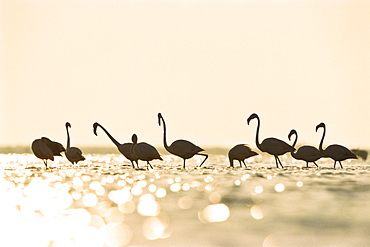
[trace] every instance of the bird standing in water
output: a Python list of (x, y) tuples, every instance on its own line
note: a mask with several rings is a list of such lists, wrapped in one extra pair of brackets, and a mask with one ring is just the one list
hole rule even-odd
[(49, 159), (53, 161), (54, 161), (54, 156), (62, 156), (61, 153), (62, 152), (66, 151), (62, 144), (58, 142), (52, 141), (48, 138), (47, 137), (43, 137), (39, 139), (35, 139), (32, 143), (31, 148), (36, 157), (42, 159), (47, 169), (47, 160)]
[(70, 139), (69, 130), (67, 129), (71, 128), (71, 124), (68, 122), (66, 122), (65, 127), (66, 127), (67, 137), (67, 145), (66, 149), (65, 154), (67, 158), (73, 165), (79, 163), (77, 162), (85, 160), (85, 158), (82, 154), (82, 152), (79, 148), (75, 147), (70, 147)]
[(186, 140), (177, 140), (173, 142), (170, 146), (168, 146), (166, 138), (166, 126), (164, 118), (163, 118), (161, 113), (158, 113), (158, 117), (159, 127), (163, 122), (163, 128), (164, 132), (163, 139), (164, 146), (167, 151), (172, 154), (180, 157), (183, 158), (183, 169), (185, 169), (186, 158), (187, 159), (191, 158), (195, 155), (200, 155), (205, 156), (205, 159), (201, 162), (200, 167), (203, 165), (206, 160), (207, 160), (208, 156), (207, 154), (199, 153), (205, 150)]
[(266, 152), (274, 156), (275, 157), (276, 167), (278, 168), (280, 163), (280, 167), (284, 168), (278, 156), (282, 155), (288, 152), (292, 152), (296, 149), (285, 142), (276, 138), (271, 137), (263, 140), (262, 143), (259, 143), (259, 136), (260, 120), (257, 114), (253, 113), (247, 120), (248, 126), (252, 119), (257, 119), (256, 141), (256, 145), (262, 152)]
[[(318, 166), (316, 163), (316, 161), (322, 157), (322, 155), (320, 151), (316, 148), (312, 146), (305, 145), (305, 146), (300, 147), (296, 152), (292, 151), (291, 153), (292, 157), (298, 160), (301, 160), (306, 161), (306, 165), (308, 168), (308, 163), (310, 162), (314, 163), (318, 168)], [(292, 129), (289, 134), (288, 137), (289, 140), (291, 140), (291, 136), (294, 135), (296, 136), (292, 146), (295, 147), (296, 143), (297, 143), (298, 135), (296, 131), (297, 130)]]
[(137, 159), (136, 161), (132, 155), (131, 156), (131, 151), (132, 143), (125, 143), (121, 144), (106, 130), (103, 126), (96, 122), (93, 125), (93, 132), (97, 137), (97, 128), (100, 127), (107, 135), (116, 146), (121, 154), (123, 154), (131, 163), (133, 167), (134, 169), (135, 167), (135, 161), (137, 165)]
[(238, 160), (240, 165), (241, 168), (242, 166), (242, 162), (246, 168), (247, 167), (244, 161), (246, 159), (250, 158), (250, 157), (258, 155), (259, 154), (253, 151), (245, 144), (238, 144), (229, 150), (228, 154), (230, 165), (230, 167), (234, 167), (233, 162), (234, 160)]
[(341, 161), (348, 159), (357, 159), (357, 156), (347, 148), (343, 146), (336, 144), (331, 145), (329, 146), (325, 149), (323, 149), (323, 142), (325, 137), (326, 131), (326, 127), (324, 123), (321, 123), (315, 127), (317, 132), (319, 128), (323, 128), (323, 134), (320, 142), (319, 149), (322, 154), (322, 157), (328, 158), (332, 158), (335, 162), (334, 163), (334, 170), (338, 161), (340, 165), (342, 169), (343, 167)]
[(151, 161), (155, 159), (163, 160), (160, 156), (157, 150), (151, 145), (147, 143), (143, 142), (137, 143), (138, 139), (136, 134), (132, 134), (132, 141), (133, 143), (131, 147), (131, 153), (132, 157), (136, 160), (137, 164), (139, 159), (140, 160), (147, 161), (147, 166), (153, 168), (149, 161)]

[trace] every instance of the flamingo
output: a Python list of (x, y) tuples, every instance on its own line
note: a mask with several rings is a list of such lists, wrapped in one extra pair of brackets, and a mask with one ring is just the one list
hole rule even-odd
[(62, 156), (61, 153), (66, 151), (62, 144), (58, 142), (52, 141), (48, 138), (46, 137), (42, 137), (41, 140), (52, 150), (53, 154), (53, 156)]
[(284, 168), (278, 156), (295, 150), (296, 149), (283, 141), (272, 137), (264, 139), (261, 144), (260, 142), (259, 144), (259, 136), (260, 120), (257, 114), (253, 113), (247, 120), (248, 126), (252, 119), (257, 119), (256, 141), (256, 145), (262, 152), (266, 152), (274, 156), (275, 158), (276, 166), (278, 169), (278, 165), (279, 163), (282, 168)]
[(205, 159), (201, 162), (200, 166), (200, 168), (207, 159), (208, 157), (208, 154), (198, 153), (205, 150), (203, 149), (198, 146), (197, 146), (189, 141), (180, 139), (175, 141), (169, 146), (168, 145), (166, 139), (166, 126), (164, 118), (163, 118), (161, 113), (158, 113), (158, 117), (159, 127), (161, 124), (161, 119), (163, 123), (164, 135), (163, 140), (165, 149), (170, 153), (179, 157), (183, 158), (183, 169), (185, 169), (186, 158), (187, 159), (191, 158), (195, 155), (200, 155), (205, 156)]
[(238, 144), (229, 150), (228, 155), (230, 163), (230, 167), (234, 167), (233, 162), (234, 160), (238, 160), (240, 165), (241, 168), (242, 166), (242, 162), (246, 168), (247, 167), (244, 161), (246, 159), (250, 157), (258, 155), (259, 154), (253, 151), (245, 144)]
[[(315, 161), (316, 161), (322, 157), (322, 155), (320, 151), (316, 148), (312, 146), (305, 145), (305, 146), (300, 147), (296, 152), (292, 151), (291, 153), (292, 157), (298, 160), (301, 160), (306, 161), (306, 164), (308, 168), (308, 163), (310, 162), (314, 163), (318, 168), (318, 166)], [(291, 136), (293, 135), (297, 136), (296, 137), (292, 146), (295, 147), (296, 143), (297, 143), (298, 135), (296, 131), (297, 130), (292, 129), (289, 134), (288, 137), (289, 140), (291, 140)]]
[(72, 164), (72, 165), (76, 164), (80, 161), (86, 160), (84, 159), (86, 158), (82, 155), (82, 151), (79, 148), (75, 147), (70, 147), (70, 137), (68, 128), (71, 128), (71, 124), (68, 122), (66, 122), (65, 127), (66, 127), (67, 137), (67, 145), (65, 154), (67, 158)]
[(132, 134), (132, 141), (133, 143), (131, 147), (131, 155), (135, 158), (136, 162), (139, 160), (147, 161), (147, 166), (150, 166), (153, 170), (153, 168), (149, 161), (151, 161), (155, 159), (163, 160), (160, 156), (156, 148), (149, 144), (144, 142), (137, 143), (138, 139), (136, 134)]
[(54, 156), (61, 156), (61, 152), (65, 151), (63, 145), (57, 142), (52, 141), (48, 138), (47, 137), (43, 137), (39, 139), (35, 139), (32, 143), (31, 148), (36, 157), (42, 159), (47, 169), (47, 160), (49, 159), (53, 161), (54, 161)]
[(357, 159), (357, 156), (347, 148), (343, 146), (336, 144), (331, 145), (329, 146), (325, 149), (323, 149), (323, 143), (326, 132), (326, 127), (324, 123), (322, 122), (316, 126), (316, 132), (319, 128), (323, 128), (323, 134), (320, 142), (319, 149), (322, 154), (322, 157), (334, 159), (332, 160), (336, 161), (334, 163), (334, 168), (335, 170), (336, 162), (338, 161), (342, 169), (343, 167), (341, 161), (348, 159)]
[(103, 126), (96, 122), (93, 125), (93, 132), (97, 137), (97, 127), (100, 127), (107, 135), (116, 146), (121, 154), (123, 154), (131, 163), (133, 167), (134, 169), (135, 167), (135, 161), (137, 164), (137, 160), (132, 156), (130, 151), (132, 146), (132, 143), (126, 143), (120, 144)]

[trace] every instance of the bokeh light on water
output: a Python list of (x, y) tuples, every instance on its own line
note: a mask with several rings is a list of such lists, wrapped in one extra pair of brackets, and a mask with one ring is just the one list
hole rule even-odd
[(369, 245), (367, 229), (370, 216), (365, 213), (370, 207), (370, 171), (368, 163), (357, 161), (343, 164), (345, 169), (333, 170), (331, 161), (320, 160), (320, 168), (306, 168), (297, 161), (292, 162), (288, 156), (282, 158), (286, 169), (276, 169), (273, 162), (267, 163), (259, 156), (247, 161), (248, 168), (227, 168), (228, 162), (225, 156), (211, 156), (202, 169), (197, 167), (203, 159), (189, 160), (186, 170), (181, 170), (182, 160), (170, 155), (164, 157), (164, 162), (153, 162), (154, 170), (133, 170), (130, 163), (119, 155), (86, 155), (86, 160), (78, 166), (72, 166), (61, 156), (55, 163), (49, 162), (52, 168), (46, 170), (40, 161), (30, 154), (1, 154), (0, 179), (0, 233), (0, 246), (35, 246), (39, 247), (92, 246), (106, 247), (155, 245), (160, 246), (217, 246), (221, 245), (245, 246), (246, 241), (252, 246), (338, 246)]
[(199, 217), (201, 221), (206, 222), (214, 223), (215, 222), (222, 222), (226, 221), (229, 217), (230, 215), (230, 211), (228, 207), (224, 204), (211, 204), (213, 205), (209, 205), (203, 210), (199, 213)]

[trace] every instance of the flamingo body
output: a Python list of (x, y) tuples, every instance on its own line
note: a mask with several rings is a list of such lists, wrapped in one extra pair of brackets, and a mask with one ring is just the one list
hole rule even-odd
[(156, 149), (156, 148), (149, 144), (144, 142), (137, 143), (137, 135), (133, 133), (132, 139), (133, 143), (131, 147), (131, 154), (137, 162), (137, 160), (147, 161), (147, 165), (153, 168), (149, 162), (155, 159), (163, 160), (160, 156), (160, 155)]
[(184, 159), (188, 159), (193, 157), (195, 155), (205, 150), (194, 144), (189, 141), (180, 139), (173, 142), (168, 148), (170, 151), (171, 149), (171, 153), (176, 155)]
[(246, 168), (247, 167), (244, 161), (246, 159), (250, 158), (250, 157), (258, 155), (259, 154), (253, 151), (245, 144), (238, 144), (229, 150), (228, 154), (230, 165), (230, 167), (234, 167), (233, 162), (235, 160), (239, 161), (240, 167), (242, 166), (242, 162)]
[(170, 153), (177, 156), (181, 157), (183, 160), (183, 169), (185, 169), (186, 158), (187, 159), (191, 158), (195, 155), (200, 155), (205, 156), (205, 158), (200, 165), (201, 167), (206, 160), (207, 160), (208, 156), (207, 154), (199, 153), (205, 150), (189, 141), (180, 139), (175, 141), (171, 144), (169, 145), (167, 144), (166, 135), (166, 124), (164, 119), (161, 113), (158, 113), (158, 121), (160, 126), (162, 120), (164, 133), (163, 136), (163, 140), (165, 149)]
[(302, 146), (299, 148), (298, 148), (297, 152), (293, 153), (292, 154), (292, 155), (295, 159), (307, 161), (305, 162), (314, 162), (321, 158), (322, 156), (320, 151), (316, 148), (315, 147), (306, 145), (307, 146)]
[(256, 141), (256, 145), (262, 152), (266, 152), (274, 156), (277, 168), (278, 168), (280, 163), (280, 167), (284, 167), (281, 162), (278, 156), (282, 155), (288, 152), (292, 152), (296, 149), (285, 142), (276, 138), (271, 137), (263, 140), (262, 143), (259, 143), (259, 136), (260, 120), (257, 114), (253, 113), (247, 120), (248, 126), (252, 119), (257, 119)]
[(80, 161), (84, 161), (85, 159), (86, 158), (82, 155), (82, 151), (79, 148), (75, 147), (70, 147), (69, 149), (68, 147), (65, 153), (67, 158), (72, 164), (76, 164)]
[(265, 139), (260, 143), (260, 147), (259, 148), (261, 151), (269, 153), (270, 155), (274, 155), (279, 156), (289, 152), (296, 150), (291, 146), (285, 142), (276, 138), (270, 137)]

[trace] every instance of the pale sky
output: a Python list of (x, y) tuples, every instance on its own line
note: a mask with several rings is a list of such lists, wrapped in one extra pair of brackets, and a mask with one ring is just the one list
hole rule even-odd
[(72, 146), (86, 145), (95, 146), (113, 144), (101, 130), (97, 138), (92, 131), (92, 125), (96, 121), (103, 125), (120, 142), (129, 142), (133, 133), (137, 134), (140, 140), (162, 147), (162, 127), (158, 126), (157, 113), (161, 112), (166, 120), (169, 142), (182, 138), (201, 146), (232, 146), (239, 143), (248, 143), (255, 149), (255, 120), (248, 127), (246, 120), (251, 113), (257, 112), (261, 119), (260, 139), (273, 136), (286, 141), (291, 128), (297, 129), (300, 144), (318, 145), (322, 132), (315, 133), (315, 126), (323, 121), (328, 126), (324, 146), (335, 143), (353, 148), (370, 147), (370, 0), (234, 0), (162, 0), (158, 1), (138, 0), (76, 0), (60, 1), (5, 0), (0, 2), (0, 145), (27, 145), (43, 135), (66, 144), (65, 121), (71, 122)]

